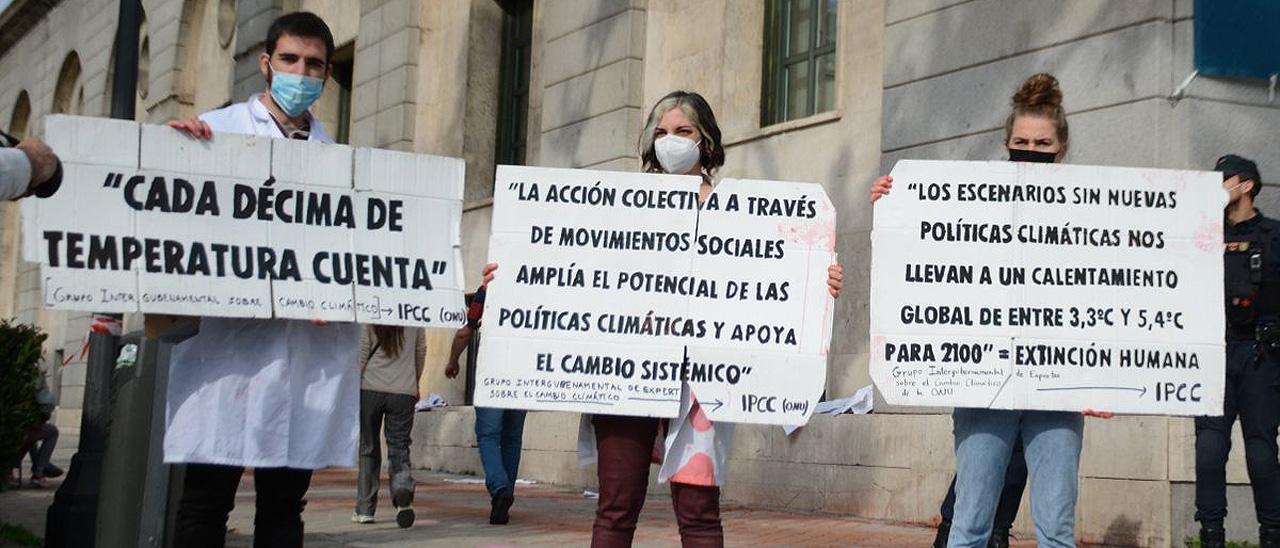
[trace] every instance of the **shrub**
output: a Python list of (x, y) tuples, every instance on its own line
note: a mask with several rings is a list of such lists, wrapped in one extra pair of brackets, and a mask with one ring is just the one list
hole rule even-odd
[(48, 336), (35, 326), (15, 323), (9, 320), (0, 320), (0, 401), (6, 402), (6, 411), (0, 414), (0, 453), (7, 474), (8, 467), (16, 459), (29, 431), (39, 421), (39, 412), (35, 396), (36, 382), (40, 374), (39, 365), (42, 355), (42, 344)]

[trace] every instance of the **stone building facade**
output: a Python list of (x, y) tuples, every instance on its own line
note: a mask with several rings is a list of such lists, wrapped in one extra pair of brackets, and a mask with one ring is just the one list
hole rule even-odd
[[(1032, 72), (1052, 71), (1061, 81), (1072, 126), (1072, 163), (1204, 169), (1226, 151), (1257, 158), (1266, 180), (1280, 174), (1280, 149), (1274, 146), (1280, 111), (1265, 82), (1198, 77), (1182, 85), (1193, 69), (1193, 0), (555, 0), (145, 0), (137, 119), (157, 123), (242, 100), (265, 87), (256, 64), (268, 24), (282, 12), (311, 9), (331, 23), (338, 46), (334, 78), (316, 111), (333, 133), (349, 144), (463, 157), (467, 162), (463, 265), (473, 285), (487, 254), (494, 166), (501, 161), (560, 167), (632, 170), (638, 165), (635, 143), (648, 106), (671, 89), (697, 90), (716, 110), (729, 153), (723, 176), (815, 181), (824, 184), (839, 214), (839, 252), (847, 273), (846, 289), (837, 306), (826, 394), (843, 397), (868, 384), (869, 182), (899, 159), (997, 159), (1003, 157), (1002, 131), (1010, 93)], [(789, 437), (776, 427), (740, 427), (725, 497), (745, 503), (917, 522), (933, 521), (952, 470), (950, 419), (944, 409), (893, 409), (880, 401), (874, 416), (821, 417)], [(1175, 544), (1191, 532), (1194, 457), (1190, 419), (1126, 417), (1088, 423), (1079, 510), (1081, 541), (1156, 546)], [(110, 0), (15, 0), (0, 16), (0, 125), (20, 134), (39, 134), (42, 116), (54, 112), (107, 115), (117, 3)], [(41, 310), (38, 268), (20, 261), (17, 206), (0, 206), (0, 315), (40, 325), (51, 333), (47, 362), (62, 391), (58, 425), (75, 431), (84, 374), (79, 352), (88, 316)], [(526, 427), (523, 476), (542, 481), (589, 486), (595, 475), (575, 465), (576, 415), (535, 412)], [(418, 415), (414, 459), (420, 467), (479, 472), (469, 407)], [(444, 379), (443, 364), (451, 333), (432, 333), (424, 393), (436, 392), (455, 404), (465, 401), (463, 382)], [(1242, 454), (1230, 463), (1231, 530), (1254, 534)], [(1276, 212), (1280, 193), (1265, 189), (1262, 210)], [(1029, 511), (1023, 512), (1017, 528), (1030, 535)], [(776, 6), (790, 6), (794, 19), (778, 19)]]

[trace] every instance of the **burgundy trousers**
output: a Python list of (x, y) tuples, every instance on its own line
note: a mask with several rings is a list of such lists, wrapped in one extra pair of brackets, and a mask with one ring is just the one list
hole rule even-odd
[[(631, 547), (638, 519), (645, 501), (652, 453), (660, 419), (603, 415), (595, 415), (593, 421), (597, 437), (599, 496), (591, 544), (593, 548)], [(715, 486), (700, 486), (671, 483), (671, 495), (683, 548), (720, 548), (724, 546), (723, 533), (720, 519), (719, 488)]]

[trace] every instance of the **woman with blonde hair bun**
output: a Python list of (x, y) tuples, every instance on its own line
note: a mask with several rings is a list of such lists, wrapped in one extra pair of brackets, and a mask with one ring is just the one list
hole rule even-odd
[[(1031, 484), (1031, 507), (1039, 547), (1070, 548), (1075, 546), (1074, 523), (1084, 415), (1108, 418), (1113, 414), (1089, 409), (1082, 412), (956, 408), (953, 413), (956, 463), (954, 514), (947, 543), (949, 547), (981, 548), (987, 546), (991, 536), (996, 507), (1005, 483), (1006, 472), (1018, 438), (1022, 441)], [(1026, 79), (1012, 97), (1012, 107), (1005, 125), (1005, 143), (1011, 161), (1057, 163), (1067, 154), (1069, 138), (1068, 123), (1062, 104), (1063, 95), (1055, 76), (1040, 72)], [(885, 175), (872, 182), (871, 202), (890, 192), (893, 178)]]

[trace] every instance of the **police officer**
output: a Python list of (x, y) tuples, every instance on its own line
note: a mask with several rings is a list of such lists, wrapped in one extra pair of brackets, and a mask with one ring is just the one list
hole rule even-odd
[(1230, 449), (1232, 423), (1239, 417), (1243, 433), (1248, 474), (1252, 485), (1262, 548), (1280, 548), (1280, 462), (1277, 455), (1277, 431), (1280, 421), (1280, 335), (1280, 222), (1264, 217), (1253, 206), (1261, 181), (1256, 163), (1236, 155), (1225, 155), (1218, 160), (1214, 170), (1222, 172), (1229, 199), (1224, 218), (1225, 234), (1224, 272), (1226, 307), (1226, 377), (1223, 416), (1196, 417), (1196, 520), (1201, 523), (1201, 547), (1225, 547), (1224, 519), (1227, 513), (1225, 467)]

